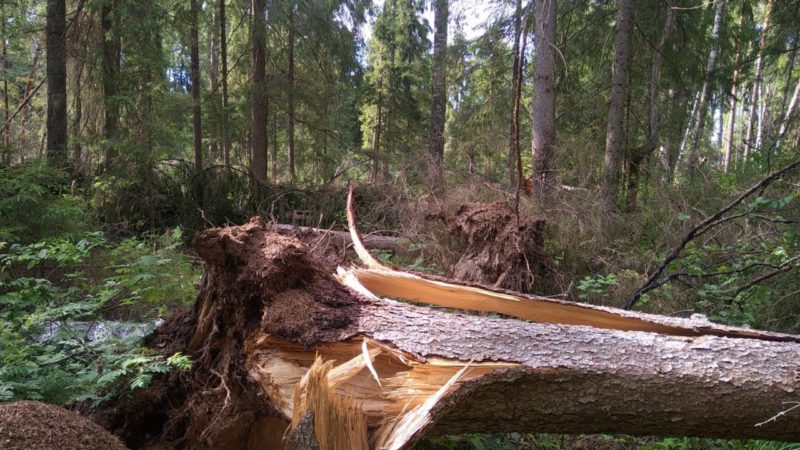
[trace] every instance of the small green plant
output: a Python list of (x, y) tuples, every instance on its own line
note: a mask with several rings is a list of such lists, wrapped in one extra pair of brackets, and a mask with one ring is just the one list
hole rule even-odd
[(608, 289), (619, 284), (618, 278), (613, 274), (605, 275), (587, 276), (580, 280), (577, 288), (580, 292), (578, 298), (583, 301), (587, 301), (594, 297), (604, 295)]

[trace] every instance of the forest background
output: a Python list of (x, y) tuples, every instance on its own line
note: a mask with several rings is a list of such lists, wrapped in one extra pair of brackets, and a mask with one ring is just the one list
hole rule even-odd
[[(573, 300), (677, 315), (704, 314), (714, 321), (792, 333), (800, 332), (798, 175), (800, 67), (800, 1), (794, 0), (553, 0), (474, 2), (455, 0), (316, 0), (312, 1), (222, 0), (2, 0), (0, 87), (0, 338), (0, 400), (40, 399), (56, 403), (85, 398), (96, 402), (145, 385), (161, 372), (191, 367), (185, 354), (167, 358), (145, 352), (136, 336), (93, 341), (79, 324), (114, 321), (149, 323), (192, 301), (201, 270), (186, 243), (203, 227), (243, 222), (256, 213), (276, 222), (325, 228), (343, 228), (346, 180), (358, 180), (365, 230), (408, 237), (414, 244), (407, 251), (382, 255), (398, 265), (448, 274), (464, 246), (448, 235), (441, 220), (466, 201), (506, 201), (521, 215), (546, 219), (544, 247), (565, 282), (549, 293), (532, 284), (528, 290)], [(470, 436), (441, 441), (436, 445), (553, 446), (565, 445), (562, 436)], [(755, 443), (607, 438), (624, 446), (751, 446)]]

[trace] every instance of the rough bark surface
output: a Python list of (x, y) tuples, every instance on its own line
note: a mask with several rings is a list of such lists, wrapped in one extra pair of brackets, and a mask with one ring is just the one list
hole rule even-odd
[[(786, 409), (783, 402), (797, 400), (800, 384), (800, 337), (718, 327), (699, 319), (662, 318), (661, 328), (652, 328), (660, 320), (641, 314), (500, 293), (439, 282), (462, 297), (484, 293), (513, 302), (520, 311), (549, 302), (572, 311), (588, 323), (605, 324), (607, 328), (450, 313), (380, 298), (371, 293), (369, 281), (357, 271), (342, 271), (337, 281), (299, 241), (270, 232), (268, 226), (255, 219), (245, 226), (211, 229), (197, 235), (193, 244), (207, 267), (198, 299), (191, 311), (173, 318), (148, 339), (149, 345), (165, 353), (181, 350), (193, 355), (195, 363), (191, 373), (174, 374), (125, 401), (102, 408), (98, 420), (124, 438), (132, 449), (159, 443), (206, 449), (307, 448), (332, 440), (327, 434), (320, 439), (320, 416), (293, 410), (301, 402), (309, 402), (308, 374), (324, 359), (328, 401), (370, 428), (371, 448), (404, 448), (422, 434), (490, 431), (617, 432), (632, 434), (690, 435), (799, 440), (798, 410), (759, 427), (753, 426)], [(673, 334), (622, 330), (625, 323), (641, 323), (645, 330), (664, 330)], [(703, 329), (726, 330), (727, 336), (703, 335)], [(408, 275), (412, 284), (433, 282)], [(294, 425), (288, 436), (284, 433), (290, 420)], [(329, 448), (361, 448), (344, 444)], [(417, 422), (402, 421), (409, 416), (416, 416)]]
[(251, 96), (250, 151), (250, 169), (255, 182), (266, 185), (267, 177), (267, 106), (268, 102), (266, 80), (266, 21), (265, 16), (266, 0), (251, 0), (252, 16), (251, 21), (252, 61)]
[(615, 31), (615, 52), (611, 78), (611, 90), (609, 104), (603, 179), (602, 188), (602, 199), (605, 211), (611, 211), (615, 209), (618, 196), (621, 164), (624, 141), (624, 130), (623, 126), (625, 93), (628, 80), (628, 73), (630, 62), (630, 42), (633, 25), (633, 0), (619, 0)]
[(532, 124), (532, 170), (533, 192), (540, 203), (549, 203), (554, 189), (554, 167), (556, 134), (555, 121), (555, 72), (557, 0), (535, 0), (534, 5), (536, 47), (534, 85), (534, 95), (531, 114)]
[(46, 36), (47, 54), (46, 58), (47, 86), (47, 161), (50, 166), (61, 168), (66, 168), (68, 164), (67, 115), (67, 103), (66, 80), (67, 76), (66, 63), (66, 7), (65, 0), (47, 0), (46, 13)]
[(703, 135), (704, 127), (707, 114), (707, 107), (711, 91), (711, 84), (719, 53), (719, 43), (725, 0), (715, 0), (715, 13), (711, 36), (711, 46), (707, 62), (704, 82), (700, 94), (700, 102), (696, 112), (694, 135), (692, 139), (692, 145), (689, 157), (689, 167), (692, 172), (699, 168), (699, 150)]
[(443, 165), (445, 137), (445, 118), (447, 102), (447, 85), (446, 80), (448, 12), (448, 0), (434, 0), (435, 26), (431, 87), (432, 91), (431, 102), (431, 126), (429, 140), (429, 178), (432, 186), (437, 187), (441, 180)]

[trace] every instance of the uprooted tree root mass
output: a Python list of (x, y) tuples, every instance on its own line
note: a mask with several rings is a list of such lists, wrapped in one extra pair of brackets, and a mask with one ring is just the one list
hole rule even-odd
[[(328, 271), (299, 240), (274, 234), (256, 218), (244, 226), (210, 229), (197, 235), (193, 244), (207, 266), (195, 306), (162, 326), (148, 340), (148, 345), (167, 353), (181, 350), (193, 356), (193, 370), (173, 373), (127, 399), (103, 406), (94, 417), (133, 448), (241, 449), (274, 448), (303, 449), (402, 449), (424, 434), (521, 431), (687, 435), (800, 439), (795, 411), (755, 429), (752, 425), (777, 413), (800, 386), (800, 337), (718, 326), (702, 319), (687, 320), (646, 315), (461, 285), (446, 280), (392, 270), (370, 257), (354, 231), (353, 242), (368, 268)], [(448, 312), (379, 298), (377, 294), (464, 310), (497, 312), (505, 319)]]
[(544, 242), (545, 219), (519, 217), (506, 202), (488, 203), (468, 203), (461, 206), (447, 222), (447, 229), (449, 234), (464, 241), (466, 245), (464, 251), (455, 266), (453, 276), (457, 279), (525, 293), (535, 292), (549, 294), (560, 293), (564, 291), (563, 275), (556, 271), (554, 261), (545, 253)]

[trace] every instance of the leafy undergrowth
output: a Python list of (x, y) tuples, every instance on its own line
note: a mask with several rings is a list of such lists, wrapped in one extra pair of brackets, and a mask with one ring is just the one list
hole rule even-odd
[[(146, 322), (139, 329), (155, 326), (155, 319), (179, 306), (189, 305), (194, 299), (199, 272), (182, 249), (183, 234), (179, 227), (163, 234), (112, 241), (92, 225), (91, 215), (78, 195), (65, 188), (60, 173), (38, 166), (0, 170), (0, 362), (0, 402), (27, 399), (59, 404), (76, 399), (99, 400), (147, 385), (154, 374), (167, 372), (173, 368), (187, 369), (191, 363), (185, 355), (161, 356), (141, 347), (141, 333), (130, 334), (113, 332), (124, 321)], [(98, 329), (112, 329), (98, 339)]]
[(100, 327), (108, 327), (109, 319), (147, 320), (155, 327), (155, 316), (167, 314), (173, 307), (190, 305), (199, 277), (198, 271), (180, 251), (182, 233), (178, 229), (168, 234), (143, 239), (131, 238), (115, 243), (107, 241), (101, 232), (87, 232), (78, 237), (49, 238), (29, 244), (0, 242), (0, 358), (4, 363), (0, 370), (0, 401), (26, 399), (60, 403), (75, 399), (99, 399), (118, 394), (128, 388), (146, 387), (153, 374), (168, 372), (172, 367), (185, 368), (191, 364), (185, 356), (175, 355), (167, 359), (140, 347), (141, 335), (112, 335), (95, 340), (93, 331)]
[(678, 438), (644, 438), (627, 436), (593, 435), (524, 434), (517, 433), (507, 434), (475, 434), (455, 436), (448, 436), (424, 440), (413, 446), (417, 450), (555, 450), (561, 449), (578, 450), (799, 450), (800, 444), (769, 441), (708, 439), (684, 437)]

